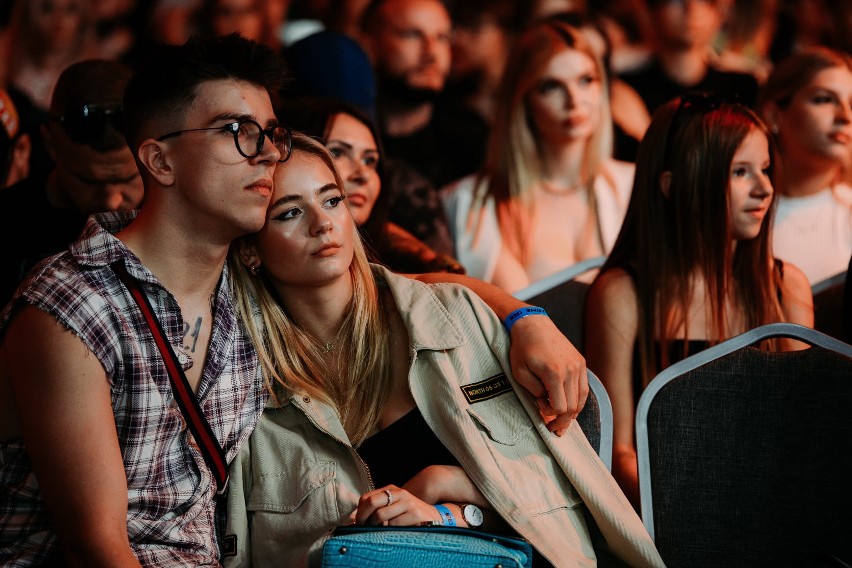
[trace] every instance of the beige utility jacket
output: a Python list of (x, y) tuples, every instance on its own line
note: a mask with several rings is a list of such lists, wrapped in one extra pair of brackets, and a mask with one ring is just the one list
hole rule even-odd
[[(664, 566), (644, 526), (575, 421), (562, 438), (548, 432), (530, 395), (513, 379), (508, 359), (509, 338), (501, 322), (478, 297), (464, 287), (449, 284), (427, 285), (373, 267), (378, 279), (388, 284), (409, 332), (411, 365), (408, 381), (414, 398), (428, 425), (456, 458), (492, 506), (522, 536), (530, 541), (554, 566), (595, 566), (596, 560), (583, 509), (587, 508), (612, 552), (631, 567)], [(372, 489), (368, 470), (349, 442), (333, 408), (300, 395), (292, 395), (281, 408), (268, 405), (249, 441), (232, 464), (228, 498), (228, 534), (236, 536), (236, 555), (223, 558), (226, 567), (318, 565), (320, 548), (330, 532), (338, 525), (351, 523), (360, 495)]]

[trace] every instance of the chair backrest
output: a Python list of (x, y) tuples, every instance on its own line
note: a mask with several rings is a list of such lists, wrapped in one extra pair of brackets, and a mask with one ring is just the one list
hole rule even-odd
[(592, 371), (586, 370), (590, 389), (586, 404), (577, 417), (577, 421), (580, 425), (590, 444), (596, 451), (607, 468), (611, 470), (612, 462), (613, 430), (613, 412), (611, 402), (603, 384)]
[[(792, 324), (773, 324), (756, 328), (673, 365), (659, 374), (644, 391), (637, 407), (636, 428), (642, 519), (668, 566), (843, 566), (834, 560), (852, 561), (852, 347), (817, 331)], [(801, 351), (779, 353), (756, 349), (753, 344), (775, 337), (793, 337), (813, 346)]]
[(848, 272), (845, 271), (813, 285), (812, 290), (814, 306), (815, 329), (838, 339), (845, 340), (844, 325), (844, 294)]
[(514, 294), (516, 298), (545, 309), (556, 326), (580, 352), (583, 352), (585, 302), (590, 283), (578, 281), (578, 277), (603, 265), (607, 257), (601, 256), (582, 261), (550, 276), (536, 282)]

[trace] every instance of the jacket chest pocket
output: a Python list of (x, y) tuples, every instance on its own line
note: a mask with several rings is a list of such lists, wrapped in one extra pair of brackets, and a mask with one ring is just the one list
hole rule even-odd
[(336, 486), (336, 467), (334, 461), (319, 461), (303, 460), (290, 469), (266, 473), (255, 479), (247, 507), (252, 514), (252, 521), (256, 531), (259, 523), (284, 537), (292, 539), (305, 538), (316, 539), (338, 523), (340, 517), (338, 509)]
[(575, 508), (583, 502), (541, 437), (516, 394), (512, 391), (487, 401), (474, 403), (466, 410), (479, 428), (496, 463), (500, 472), (512, 488), (513, 499), (532, 515), (548, 514)]

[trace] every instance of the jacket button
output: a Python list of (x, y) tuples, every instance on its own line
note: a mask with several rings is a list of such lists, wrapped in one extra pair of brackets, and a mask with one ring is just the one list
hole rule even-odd
[(348, 551), (348, 549), (344, 546), (340, 548), (339, 553), (342, 554), (346, 554)]
[(305, 395), (302, 399), (304, 403), (310, 403), (311, 401), (310, 397), (306, 396)]

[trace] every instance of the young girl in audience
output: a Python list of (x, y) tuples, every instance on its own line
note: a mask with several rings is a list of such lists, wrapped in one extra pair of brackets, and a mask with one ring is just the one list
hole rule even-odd
[[(588, 367), (605, 383), (614, 411), (614, 441), (613, 474), (638, 509), (638, 487), (634, 424), (635, 408), (642, 391), (658, 372), (677, 360), (762, 324), (785, 321), (813, 327), (812, 298), (807, 280), (797, 267), (772, 258), (769, 234), (774, 206), (772, 145), (768, 130), (753, 112), (740, 105), (724, 103), (698, 94), (677, 99), (658, 110), (640, 147), (632, 196), (623, 226), (612, 251), (588, 293), (585, 342)], [(794, 343), (773, 342), (773, 348), (794, 348)]]
[(758, 109), (777, 141), (784, 173), (778, 188), (779, 194), (773, 236), (774, 253), (780, 258), (795, 264), (804, 271), (812, 285), (845, 271), (852, 253), (852, 186), (847, 182), (852, 154), (852, 56), (825, 48), (812, 48), (791, 55), (777, 65), (760, 91)]
[[(337, 525), (353, 524), (406, 526), (453, 517), (458, 526), (517, 531), (554, 565), (593, 566), (595, 555), (610, 549), (631, 567), (663, 565), (641, 522), (574, 421), (561, 438), (547, 432), (530, 397), (516, 386), (508, 362), (508, 334), (491, 310), (466, 288), (449, 284), (429, 286), (369, 264), (343, 197), (343, 184), (326, 149), (309, 138), (296, 133), (290, 160), (278, 166), (266, 227), (233, 246), (229, 266), (233, 276), (235, 301), (262, 360), (272, 397), (249, 441), (232, 464), (228, 498), (228, 532), (237, 535), (237, 556), (224, 559), (226, 566), (315, 564), (324, 539)], [(598, 529), (607, 545), (592, 540)]]
[[(346, 201), (358, 226), (372, 260), (384, 264), (395, 271), (407, 273), (444, 272), (464, 273), (464, 269), (457, 260), (442, 252), (437, 251), (389, 219), (390, 209), (390, 192), (383, 183), (387, 173), (377, 130), (373, 122), (360, 110), (345, 102), (329, 99), (307, 98), (288, 103), (282, 111), (291, 127), (321, 141), (335, 158), (335, 164), (345, 183)], [(446, 225), (435, 219), (435, 227), (441, 227), (446, 235)]]
[(513, 292), (579, 261), (607, 254), (615, 240), (626, 208), (633, 175), (633, 164), (612, 160), (612, 129), (605, 69), (590, 44), (578, 30), (555, 19), (534, 25), (518, 38), (507, 63), (491, 133), (485, 169), (477, 175), (462, 179), (445, 190), (445, 203), (456, 248), (456, 256), (471, 275)]

